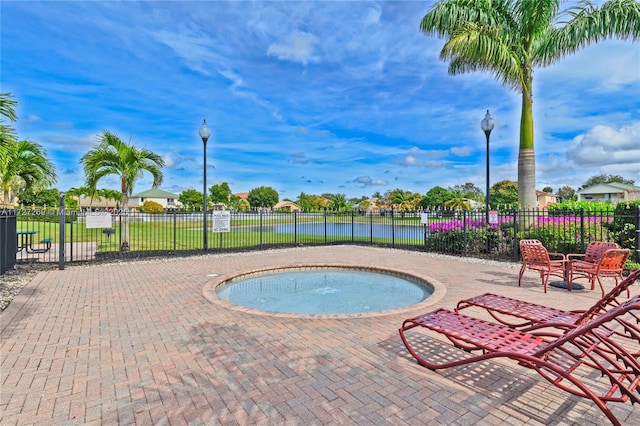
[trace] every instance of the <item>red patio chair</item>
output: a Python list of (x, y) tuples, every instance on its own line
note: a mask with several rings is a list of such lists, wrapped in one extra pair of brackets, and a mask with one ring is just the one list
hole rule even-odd
[(608, 293), (585, 311), (568, 311), (498, 295), (487, 293), (460, 301), (457, 305), (456, 312), (473, 307), (484, 309), (498, 322), (513, 328), (529, 327), (548, 322), (559, 323), (571, 325), (578, 325), (591, 320), (594, 316), (620, 304), (617, 298), (625, 291), (629, 294), (629, 287), (640, 279), (640, 270), (636, 270), (618, 284)]
[[(542, 281), (544, 292), (547, 293), (547, 286), (550, 276), (556, 276), (562, 278), (563, 281), (567, 281), (567, 288), (571, 292), (571, 283), (566, 276), (566, 270), (567, 260), (564, 254), (558, 253), (550, 253), (539, 240), (531, 239), (521, 240), (519, 244), (523, 262), (520, 271), (518, 281), (518, 285), (520, 288), (522, 276), (527, 269), (535, 270), (539, 272)], [(560, 257), (560, 259), (552, 260), (551, 257)]]
[[(601, 288), (603, 297), (605, 293), (601, 278), (607, 277), (614, 278), (617, 286), (619, 279), (623, 279), (623, 274), (624, 266), (630, 254), (630, 249), (610, 249), (605, 252), (596, 263), (587, 262), (578, 260), (571, 260), (569, 266), (569, 284), (572, 283), (575, 279), (584, 278), (588, 279), (591, 285), (591, 289), (594, 290), (596, 280)], [(629, 291), (627, 288), (627, 294), (629, 297)]]
[[(640, 310), (640, 296), (636, 296), (584, 324), (557, 334), (546, 331), (526, 332), (443, 309), (438, 310), (404, 321), (399, 331), (402, 340), (410, 354), (422, 365), (432, 370), (448, 368), (495, 358), (512, 359), (519, 365), (533, 369), (545, 379), (562, 390), (577, 396), (591, 399), (613, 424), (620, 426), (620, 422), (607, 406), (607, 402), (625, 402), (640, 403), (638, 388), (640, 384), (640, 364), (635, 355), (630, 353), (616, 340), (612, 330), (622, 327), (620, 334), (627, 333), (628, 324), (632, 323)], [(439, 356), (433, 353), (429, 355), (417, 352), (407, 337), (407, 332), (414, 329), (434, 332), (453, 342), (455, 346), (468, 351), (478, 350), (482, 353), (458, 359), (447, 356), (443, 363), (426, 358)], [(634, 314), (631, 319), (626, 318), (629, 314)]]
[(612, 249), (617, 249), (620, 247), (614, 242), (609, 242), (593, 241), (588, 244), (584, 254), (574, 253), (567, 254), (566, 257), (569, 261), (574, 260), (579, 260), (590, 263), (594, 264), (598, 262), (598, 261), (607, 250)]

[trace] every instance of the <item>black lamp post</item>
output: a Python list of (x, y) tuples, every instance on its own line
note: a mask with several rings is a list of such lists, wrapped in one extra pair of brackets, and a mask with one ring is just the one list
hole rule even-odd
[(208, 247), (207, 238), (207, 190), (206, 149), (206, 145), (209, 138), (211, 134), (211, 132), (206, 123), (206, 118), (199, 130), (199, 134), (203, 142), (204, 158), (204, 164), (203, 171), (204, 175), (203, 179), (203, 250), (207, 251)]
[(486, 197), (485, 201), (486, 215), (486, 225), (489, 225), (490, 192), (490, 172), (489, 149), (489, 145), (490, 135), (495, 125), (494, 119), (490, 115), (488, 109), (484, 118), (481, 122), (481, 127), (485, 134), (486, 138)]

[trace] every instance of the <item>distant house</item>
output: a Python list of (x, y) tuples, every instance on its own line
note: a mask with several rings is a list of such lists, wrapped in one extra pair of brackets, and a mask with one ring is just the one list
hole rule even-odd
[(78, 201), (78, 207), (83, 210), (87, 210), (91, 207), (91, 210), (106, 210), (115, 209), (119, 208), (121, 204), (119, 201), (105, 197), (82, 197), (72, 196), (72, 198)]
[(536, 190), (537, 207), (543, 209), (548, 208), (548, 206), (557, 202), (557, 195), (555, 194), (545, 192)]
[(181, 206), (181, 202), (177, 201), (179, 195), (158, 189), (151, 189), (130, 196), (129, 201), (129, 207), (133, 208), (142, 206), (145, 201), (152, 201), (159, 204), (166, 209), (175, 209)]
[(609, 201), (613, 203), (628, 201), (640, 200), (640, 187), (632, 185), (614, 182), (610, 183), (603, 183), (580, 189), (576, 193), (579, 201), (587, 200), (588, 201)]
[(248, 198), (249, 192), (243, 192), (234, 194), (236, 196), (242, 199), (247, 200)]
[(275, 210), (280, 210), (284, 209), (288, 210), (292, 212), (296, 211), (297, 212), (302, 211), (302, 208), (295, 203), (291, 201), (283, 200), (285, 201), (280, 201), (272, 208)]

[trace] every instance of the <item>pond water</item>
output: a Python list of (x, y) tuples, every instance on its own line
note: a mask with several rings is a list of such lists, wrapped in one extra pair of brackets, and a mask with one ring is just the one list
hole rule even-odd
[[(295, 231), (299, 234), (324, 235), (326, 230), (326, 236), (351, 236), (353, 231), (353, 237), (364, 237), (389, 238), (394, 237), (400, 239), (423, 239), (425, 230), (423, 226), (395, 225), (387, 224), (353, 223), (349, 222), (347, 223), (327, 223), (325, 228), (325, 223), (301, 223), (296, 225)], [(270, 227), (274, 232), (281, 233), (293, 233), (294, 229), (293, 225), (282, 224)]]

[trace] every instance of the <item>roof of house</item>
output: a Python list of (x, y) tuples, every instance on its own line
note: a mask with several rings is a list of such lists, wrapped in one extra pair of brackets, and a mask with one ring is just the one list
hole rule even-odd
[(617, 182), (612, 182), (610, 183), (603, 183), (594, 185), (584, 188), (578, 190), (577, 193), (587, 193), (591, 194), (596, 193), (596, 194), (603, 193), (608, 193), (612, 192), (612, 190), (620, 192), (621, 191), (640, 191), (640, 187), (628, 184), (621, 183)]
[(295, 203), (291, 201), (287, 200), (281, 200), (283, 201), (279, 201), (274, 207), (274, 209), (278, 209), (286, 207), (291, 207), (299, 209), (301, 209), (301, 207)]
[(172, 199), (176, 199), (180, 196), (160, 189), (153, 189), (152, 189), (131, 195), (131, 198), (148, 198), (167, 199), (171, 198)]
[(237, 193), (233, 195), (240, 197), (242, 199), (247, 199), (249, 194), (249, 192), (240, 192), (242, 193)]

